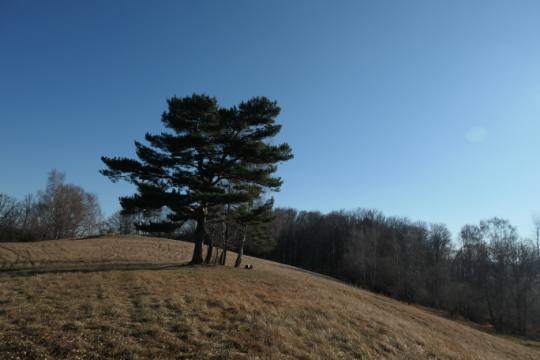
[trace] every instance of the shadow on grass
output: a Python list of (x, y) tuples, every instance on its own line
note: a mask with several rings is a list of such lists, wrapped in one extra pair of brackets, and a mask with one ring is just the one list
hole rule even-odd
[[(60, 263), (51, 264), (32, 267), (9, 269), (0, 269), (0, 275), (7, 275), (11, 277), (32, 277), (47, 274), (77, 274), (122, 271), (132, 272), (143, 271), (178, 271), (184, 275), (207, 276), (223, 276), (227, 278), (232, 277), (239, 280), (253, 281), (255, 280), (259, 281), (264, 280), (266, 285), (273, 285), (277, 283), (276, 276), (281, 283), (287, 281), (280, 276), (269, 273), (265, 271), (261, 272), (230, 267), (229, 266), (209, 265), (204, 264), (192, 265), (188, 263), (175, 263), (171, 264), (163, 263), (90, 263), (86, 264)], [(206, 270), (218, 270), (218, 272)]]
[(133, 263), (105, 263), (101, 262), (96, 264), (64, 263), (56, 263), (48, 265), (20, 268), (0, 269), (0, 275), (5, 274), (12, 276), (22, 276), (26, 277), (50, 273), (89, 273), (96, 272), (119, 271), (164, 270), (172, 270), (184, 268), (214, 267), (211, 265), (192, 265), (188, 263), (179, 264)]

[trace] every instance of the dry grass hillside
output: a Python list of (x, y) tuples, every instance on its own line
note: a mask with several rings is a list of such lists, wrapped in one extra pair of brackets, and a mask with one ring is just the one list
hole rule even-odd
[(105, 236), (83, 240), (60, 240), (26, 244), (0, 242), (0, 359), (101, 359), (105, 358), (128, 359), (446, 359), (540, 359), (540, 351), (522, 346), (406, 305), (315, 274), (291, 267), (245, 256), (244, 263), (254, 264), (255, 270), (233, 269), (235, 254), (230, 254), (226, 267), (198, 266), (183, 266), (190, 259), (193, 245), (177, 241), (133, 236)]

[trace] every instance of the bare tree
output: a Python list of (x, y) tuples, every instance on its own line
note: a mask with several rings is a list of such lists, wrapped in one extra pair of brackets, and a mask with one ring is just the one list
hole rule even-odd
[(441, 289), (444, 285), (443, 279), (446, 274), (446, 270), (447, 258), (450, 254), (451, 244), (451, 234), (444, 223), (430, 223), (430, 227), (428, 240), (426, 248), (428, 259), (429, 270), (427, 275), (429, 284), (428, 285), (431, 296), (432, 306), (439, 308), (440, 304), (443, 300), (440, 295)]
[(96, 195), (85, 192), (81, 187), (70, 184), (65, 184), (65, 173), (61, 173), (53, 169), (49, 174), (46, 190), (38, 192), (38, 197), (36, 214), (38, 225), (41, 229), (43, 240), (48, 239), (56, 239), (85, 236), (92, 234), (97, 230), (97, 225), (101, 217), (101, 212)]
[(537, 257), (540, 261), (540, 213), (535, 213), (532, 218), (533, 222), (534, 235), (536, 243), (536, 251)]
[(0, 194), (0, 242), (14, 241), (15, 231), (18, 227), (19, 223), (20, 208), (16, 199), (10, 196), (4, 194)]
[(367, 263), (366, 246), (365, 235), (361, 229), (353, 228), (350, 233), (346, 247), (346, 254), (343, 261), (343, 267), (349, 278), (350, 279), (354, 279), (356, 284), (366, 288), (367, 282)]
[(127, 235), (136, 234), (137, 230), (134, 225), (136, 221), (136, 215), (126, 214), (122, 214), (120, 210), (119, 210), (114, 213), (107, 219), (107, 223), (109, 230), (116, 234)]
[(535, 249), (530, 242), (517, 238), (509, 238), (505, 245), (506, 255), (506, 261), (508, 269), (507, 276), (505, 280), (512, 300), (514, 304), (514, 313), (512, 317), (516, 319), (515, 327), (521, 335), (526, 333), (528, 316), (530, 308), (536, 301), (538, 294), (532, 295), (537, 277), (536, 258)]
[(404, 281), (406, 298), (409, 305), (414, 301), (418, 300), (422, 294), (424, 289), (424, 278), (423, 249), (428, 237), (428, 232), (427, 225), (423, 222), (418, 221), (405, 228), (404, 238), (405, 242), (404, 251), (405, 260), (404, 273)]

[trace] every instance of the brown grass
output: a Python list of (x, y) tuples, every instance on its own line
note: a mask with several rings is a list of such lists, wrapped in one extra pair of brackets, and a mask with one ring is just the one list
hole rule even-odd
[(153, 358), (160, 359), (473, 359), (539, 359), (540, 352), (508, 341), (412, 307), (361, 290), (328, 278), (277, 263), (246, 257), (244, 262), (255, 265), (255, 270), (231, 268), (236, 256), (229, 256), (227, 267), (195, 266), (178, 266), (189, 260), (193, 245), (170, 240), (115, 236), (76, 241), (72, 240), (48, 241), (31, 244), (0, 244), (0, 263), (4, 271), (0, 271), (0, 359), (20, 358), (119, 359)]

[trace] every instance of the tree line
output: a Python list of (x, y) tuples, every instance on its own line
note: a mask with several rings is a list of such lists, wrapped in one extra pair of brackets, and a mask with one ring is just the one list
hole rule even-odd
[(246, 248), (246, 253), (323, 274), (408, 303), (416, 303), (448, 311), (453, 316), (460, 316), (477, 323), (491, 324), (497, 331), (525, 334), (540, 326), (540, 217), (534, 217), (535, 239), (521, 238), (516, 229), (506, 220), (495, 217), (476, 224), (464, 225), (457, 237), (459, 242), (453, 242), (451, 233), (443, 223), (414, 222), (405, 217), (387, 217), (378, 210), (359, 209), (352, 211), (336, 211), (326, 214), (316, 211), (300, 211), (290, 208), (275, 208), (272, 213), (277, 219), (270, 224), (268, 230), (275, 243), (271, 246), (262, 247), (252, 244)]
[(37, 195), (29, 194), (21, 202), (6, 194), (0, 194), (0, 242), (23, 242), (80, 237), (88, 236), (98, 233), (103, 225), (103, 218), (97, 195), (85, 191), (79, 186), (65, 183), (65, 174), (53, 169), (49, 174), (45, 190), (38, 191)]
[(165, 207), (160, 209), (131, 214), (124, 214), (120, 209), (106, 218), (102, 212), (97, 194), (87, 192), (79, 186), (65, 182), (66, 174), (53, 169), (49, 172), (45, 189), (38, 191), (36, 195), (32, 194), (27, 195), (20, 201), (9, 195), (0, 193), (0, 242), (28, 242), (74, 238), (81, 238), (108, 233), (174, 238), (184, 238), (183, 232), (190, 231), (188, 226), (176, 229), (153, 229), (151, 224), (160, 223), (166, 221), (170, 210)]

